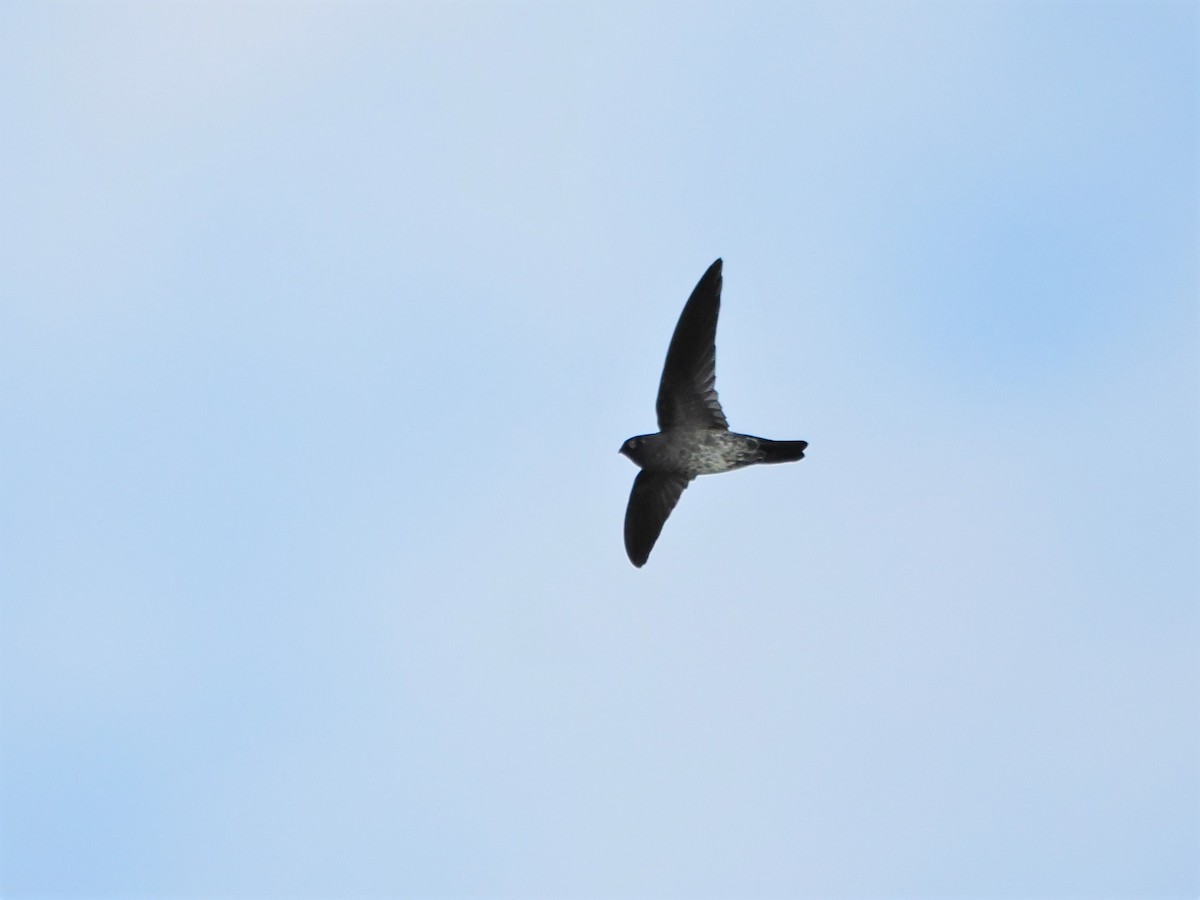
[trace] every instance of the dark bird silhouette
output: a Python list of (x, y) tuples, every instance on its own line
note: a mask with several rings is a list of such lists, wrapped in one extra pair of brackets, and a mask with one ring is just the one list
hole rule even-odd
[(687, 485), (698, 475), (720, 473), (756, 464), (802, 460), (807, 441), (775, 441), (730, 431), (715, 389), (715, 339), (722, 284), (722, 259), (717, 259), (702, 276), (683, 309), (668, 350), (657, 397), (658, 433), (636, 436), (626, 440), (619, 451), (642, 468), (635, 480), (626, 511), (624, 538), (628, 557), (636, 567), (644, 566), (665, 522)]

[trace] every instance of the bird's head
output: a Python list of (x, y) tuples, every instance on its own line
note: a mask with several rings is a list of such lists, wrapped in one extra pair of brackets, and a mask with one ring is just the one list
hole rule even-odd
[(643, 436), (636, 436), (628, 439), (623, 443), (619, 451), (621, 453), (640, 465), (644, 444)]

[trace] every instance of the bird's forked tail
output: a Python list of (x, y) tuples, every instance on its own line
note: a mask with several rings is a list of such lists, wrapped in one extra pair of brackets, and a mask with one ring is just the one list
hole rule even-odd
[(808, 445), (806, 441), (776, 441), (760, 438), (760, 448), (762, 455), (761, 463), (779, 463), (797, 461), (804, 457), (804, 451)]

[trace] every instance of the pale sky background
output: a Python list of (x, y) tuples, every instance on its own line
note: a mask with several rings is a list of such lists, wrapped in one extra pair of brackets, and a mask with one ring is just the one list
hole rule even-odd
[[(11, 3), (0, 6), (0, 447), (2, 749), (0, 891), (5, 898), (567, 897), (1195, 897), (1200, 891), (1200, 376), (1198, 361), (1197, 3)], [(673, 325), (695, 281), (718, 255), (726, 260), (717, 385), (734, 429), (811, 443), (806, 461), (698, 480), (685, 495), (643, 571), (625, 560), (620, 524), (635, 468), (616, 452), (625, 437), (653, 429), (656, 383)]]

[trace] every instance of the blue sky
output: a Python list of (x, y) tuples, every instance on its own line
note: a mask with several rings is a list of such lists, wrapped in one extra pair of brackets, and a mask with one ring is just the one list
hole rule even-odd
[[(1195, 3), (352, 3), (7, 3), (0, 12), (0, 261), (2, 712), (0, 891), (6, 897), (1193, 897), (1200, 893), (1200, 367), (1198, 363), (1198, 17)], [(803, 463), (701, 479), (687, 491), (643, 571), (625, 560), (620, 527), (634, 468), (616, 452), (626, 436), (651, 430), (658, 373), (676, 317), (697, 278), (718, 255), (726, 260), (717, 385), (734, 429), (811, 443)]]

